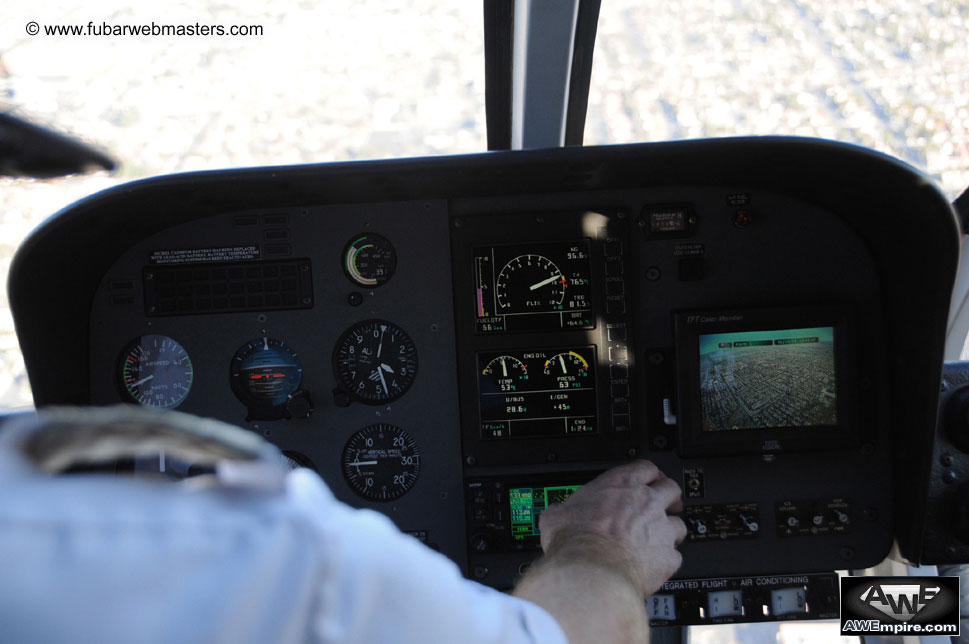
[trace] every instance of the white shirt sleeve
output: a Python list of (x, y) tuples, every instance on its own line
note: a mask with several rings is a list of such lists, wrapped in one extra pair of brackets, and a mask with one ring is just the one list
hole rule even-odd
[[(292, 477), (297, 499), (326, 508), (320, 515), (325, 545), (323, 594), (320, 598), (315, 628), (322, 641), (355, 643), (374, 642), (459, 642), (463, 644), (492, 643), (567, 643), (566, 639), (557, 622), (543, 609), (532, 603), (494, 590), (463, 578), (454, 562), (398, 531), (387, 518), (376, 512), (352, 509), (334, 500), (328, 490), (320, 490), (309, 478), (313, 474), (306, 472)], [(320, 496), (331, 496), (326, 503)]]
[(45, 476), (0, 451), (0, 642), (32, 641), (110, 644), (188, 642), (247, 644), (322, 642), (562, 643), (567, 641), (556, 621), (540, 607), (464, 579), (453, 562), (398, 531), (386, 517), (375, 512), (355, 510), (338, 501), (314, 473), (302, 469), (288, 474), (283, 491), (213, 487), (195, 490), (176, 483), (100, 475)]

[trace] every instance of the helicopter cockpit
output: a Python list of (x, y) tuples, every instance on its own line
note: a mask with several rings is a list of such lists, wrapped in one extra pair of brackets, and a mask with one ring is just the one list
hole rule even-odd
[[(140, 180), (100, 192), (60, 211), (23, 241), (10, 267), (9, 297), (35, 405), (107, 405), (121, 403), (184, 411), (238, 425), (278, 446), (292, 466), (315, 469), (343, 502), (384, 512), (398, 527), (457, 562), (465, 576), (497, 589), (510, 590), (539, 554), (540, 513), (614, 465), (638, 458), (651, 459), (684, 490), (683, 567), (659, 592), (645, 599), (654, 641), (682, 641), (687, 628), (840, 619), (842, 572), (872, 569), (891, 556), (914, 566), (969, 563), (969, 364), (958, 361), (969, 320), (962, 320), (960, 252), (966, 219), (926, 174), (894, 158), (853, 144), (791, 136), (719, 138), (607, 146), (582, 146), (599, 2), (484, 2), (488, 153), (192, 172)], [(164, 457), (128, 465), (166, 470)]]

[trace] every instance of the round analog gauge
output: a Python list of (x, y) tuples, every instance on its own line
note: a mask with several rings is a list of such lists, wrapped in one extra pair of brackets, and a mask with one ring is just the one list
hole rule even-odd
[(288, 396), (297, 390), (301, 384), (302, 368), (294, 350), (283, 342), (274, 338), (263, 337), (254, 339), (240, 347), (232, 358), (230, 366), (230, 379), (233, 392), (249, 408), (268, 408), (281, 406), (287, 402)]
[(379, 423), (368, 426), (352, 435), (344, 448), (342, 456), (342, 467), (344, 475), (352, 489), (361, 496), (372, 501), (388, 501), (398, 498), (411, 489), (416, 482), (420, 471), (420, 456), (415, 442), (411, 436), (396, 426), (384, 423)]
[(526, 365), (520, 359), (507, 355), (502, 355), (490, 360), (482, 371), (482, 375), (490, 377), (490, 382), (494, 383), (496, 390), (502, 392), (513, 392), (519, 389), (523, 381), (528, 380), (528, 373)]
[(413, 383), (417, 373), (418, 361), (416, 348), (410, 337), (398, 326), (382, 320), (367, 320), (354, 325), (341, 336), (334, 351), (334, 373), (349, 394), (360, 401), (369, 404), (382, 404), (400, 398)]
[(568, 281), (557, 266), (549, 259), (541, 255), (526, 254), (517, 256), (506, 263), (497, 276), (495, 290), (499, 313), (551, 312), (561, 310)]
[(381, 235), (370, 233), (366, 233), (355, 236), (345, 247), (343, 257), (344, 269), (348, 277), (357, 285), (367, 288), (375, 288), (384, 284), (392, 277), (396, 268), (397, 259), (395, 250), (391, 242)]
[(544, 374), (555, 378), (558, 388), (562, 389), (584, 386), (583, 382), (589, 375), (589, 365), (585, 358), (574, 351), (558, 353), (544, 362)]
[(124, 352), (120, 368), (121, 380), (123, 391), (134, 401), (146, 407), (159, 408), (174, 408), (182, 403), (190, 391), (194, 377), (193, 366), (187, 352), (178, 342), (164, 335), (151, 334), (138, 337), (130, 343)]

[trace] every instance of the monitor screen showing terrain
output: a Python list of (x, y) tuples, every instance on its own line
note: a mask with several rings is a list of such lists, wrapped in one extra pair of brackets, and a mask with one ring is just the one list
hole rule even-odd
[(835, 352), (833, 327), (793, 329), (707, 334), (699, 335), (699, 376), (702, 431), (721, 431), (743, 429), (764, 429), (784, 427), (833, 426), (837, 424)]

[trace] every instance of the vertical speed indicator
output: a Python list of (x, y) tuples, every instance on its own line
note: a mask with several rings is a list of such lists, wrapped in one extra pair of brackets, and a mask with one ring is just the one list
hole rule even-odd
[(366, 427), (351, 436), (344, 448), (342, 456), (342, 467), (345, 478), (354, 492), (366, 499), (374, 501), (388, 501), (398, 498), (411, 489), (416, 482), (420, 471), (420, 454), (412, 437), (399, 427), (385, 423), (378, 423)]

